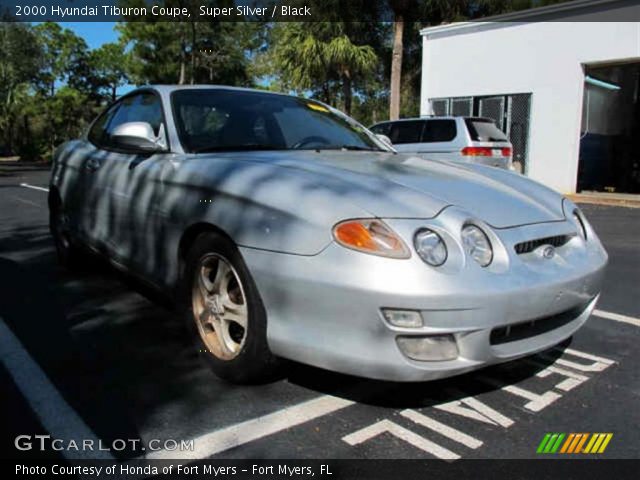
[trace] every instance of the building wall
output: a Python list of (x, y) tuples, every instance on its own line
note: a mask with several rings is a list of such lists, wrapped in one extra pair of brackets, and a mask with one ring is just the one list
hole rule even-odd
[(421, 114), (429, 113), (429, 98), (521, 93), (532, 93), (528, 167), (529, 176), (563, 193), (575, 193), (584, 82), (583, 64), (620, 61), (640, 60), (640, 23), (570, 22), (544, 22), (511, 24), (473, 25), (470, 30), (427, 33), (423, 38), (423, 53), (421, 103)]

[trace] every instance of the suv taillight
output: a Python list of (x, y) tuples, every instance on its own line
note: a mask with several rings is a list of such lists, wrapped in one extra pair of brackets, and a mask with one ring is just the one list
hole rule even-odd
[(504, 156), (506, 157), (511, 156), (511, 148), (507, 147), (500, 148), (482, 147), (466, 147), (461, 150), (461, 154), (467, 156), (494, 156), (494, 150), (501, 153), (495, 156)]

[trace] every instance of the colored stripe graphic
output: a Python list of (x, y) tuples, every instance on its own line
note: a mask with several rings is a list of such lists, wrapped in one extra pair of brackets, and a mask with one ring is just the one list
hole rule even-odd
[(551, 436), (550, 432), (549, 434), (548, 432), (543, 438), (537, 449), (536, 453), (542, 453), (544, 449), (544, 448)]
[(597, 453), (603, 453), (611, 440), (613, 435), (612, 433), (607, 433), (605, 438)]
[(537, 448), (536, 453), (541, 454), (553, 454), (557, 453), (564, 454), (577, 454), (581, 453), (588, 454), (596, 454), (603, 453), (606, 449), (613, 436), (613, 433), (571, 433), (567, 434), (563, 433), (546, 433)]
[(580, 453), (582, 450), (582, 448), (586, 441), (589, 436), (589, 434), (587, 433), (583, 433), (581, 438), (573, 453)]
[(550, 453), (555, 454), (559, 447), (560, 447), (561, 443), (565, 436), (565, 435), (566, 434), (562, 433), (560, 434), (559, 434), (557, 439), (554, 445), (551, 449)]
[(575, 434), (575, 435), (574, 439), (567, 452), (568, 453), (570, 454), (573, 453), (576, 448), (577, 444), (578, 444), (582, 437), (582, 434)]
[(546, 445), (543, 453), (552, 453), (551, 450), (553, 446), (554, 445), (558, 435), (557, 433), (554, 433), (549, 440)]
[(599, 438), (600, 438), (600, 434), (593, 434), (590, 439), (585, 448), (583, 453), (591, 453), (591, 450), (594, 445)]
[(569, 446), (575, 437), (575, 435), (574, 433), (570, 433), (568, 437), (563, 446), (560, 452), (561, 453), (563, 454), (566, 453)]

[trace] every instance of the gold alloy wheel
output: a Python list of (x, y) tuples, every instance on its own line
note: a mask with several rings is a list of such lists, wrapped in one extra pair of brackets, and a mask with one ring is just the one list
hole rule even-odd
[(245, 293), (240, 279), (235, 269), (222, 255), (211, 253), (201, 258), (195, 271), (192, 292), (192, 310), (199, 334), (208, 351), (220, 360), (233, 360), (240, 352), (246, 339), (248, 324), (248, 312)]

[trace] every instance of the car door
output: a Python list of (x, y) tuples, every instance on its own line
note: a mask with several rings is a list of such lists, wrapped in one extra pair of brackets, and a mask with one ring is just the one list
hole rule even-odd
[(154, 217), (158, 212), (156, 199), (159, 192), (165, 156), (164, 152), (151, 153), (123, 146), (111, 135), (115, 128), (125, 123), (134, 122), (145, 122), (151, 125), (156, 136), (166, 145), (166, 128), (160, 97), (154, 92), (150, 90), (129, 95), (121, 100), (119, 106), (106, 127), (105, 139), (100, 153), (95, 157), (96, 171), (94, 190), (95, 201), (93, 236), (114, 255), (116, 260), (128, 266), (141, 263), (146, 254), (145, 235), (149, 224), (157, 223)]
[(456, 119), (451, 118), (445, 119), (433, 119), (425, 120), (421, 136), (419, 147), (417, 151), (423, 158), (438, 160), (457, 160), (463, 147), (460, 133), (458, 130)]
[(83, 156), (79, 170), (79, 193), (76, 203), (78, 207), (77, 227), (79, 232), (87, 242), (97, 247), (109, 236), (109, 212), (104, 210), (104, 188), (102, 184), (106, 179), (104, 173), (103, 165), (111, 153), (109, 149), (109, 140), (108, 133), (109, 127), (122, 102), (117, 102), (108, 108), (103, 114), (98, 117), (89, 130), (83, 151)]

